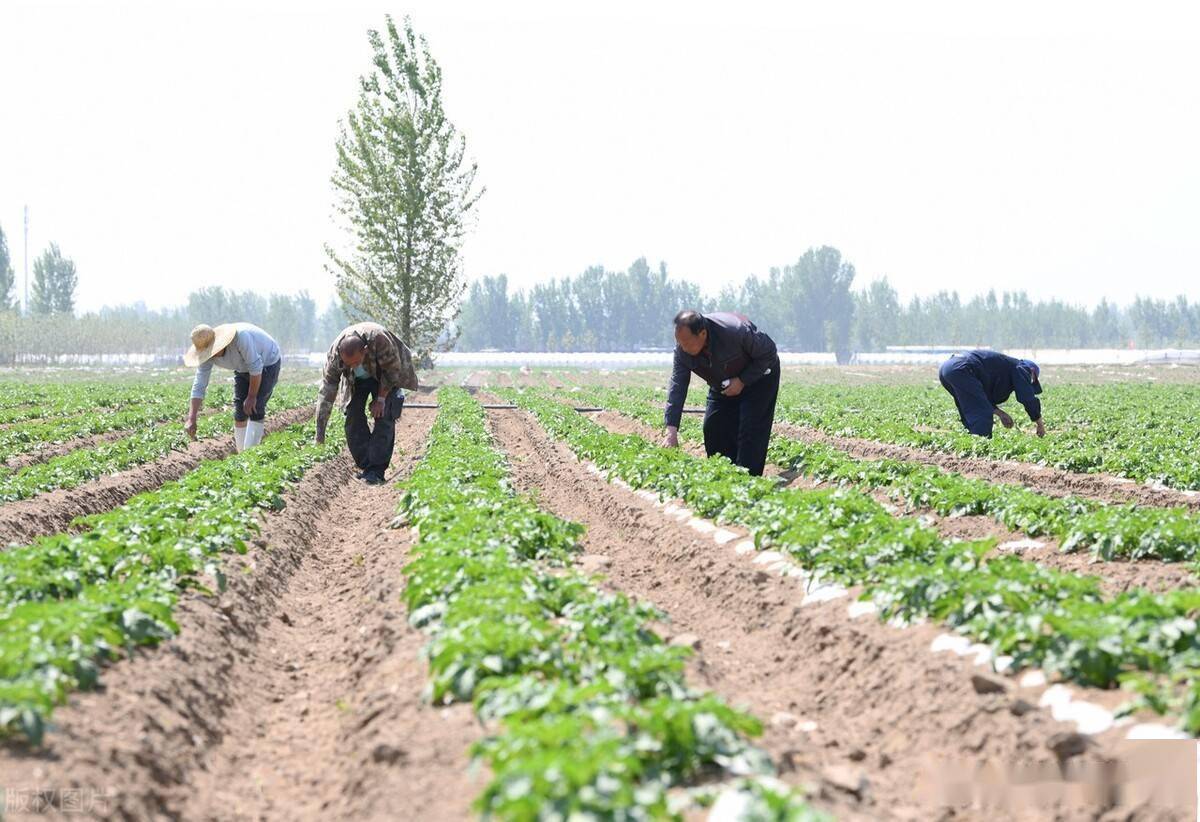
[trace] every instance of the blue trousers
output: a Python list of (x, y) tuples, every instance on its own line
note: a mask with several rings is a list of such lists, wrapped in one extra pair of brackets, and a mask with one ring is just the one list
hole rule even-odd
[(939, 372), (939, 378), (942, 385), (953, 397), (962, 423), (971, 434), (989, 438), (992, 436), (994, 422), (993, 413), (994, 406), (986, 394), (980, 381), (966, 366), (965, 359), (955, 356), (943, 364)]

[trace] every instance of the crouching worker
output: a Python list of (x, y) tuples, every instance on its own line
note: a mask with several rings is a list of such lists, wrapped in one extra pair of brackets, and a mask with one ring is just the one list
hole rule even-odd
[(674, 319), (676, 345), (665, 412), (666, 446), (678, 446), (678, 428), (693, 371), (709, 384), (703, 426), (706, 455), (722, 454), (757, 477), (763, 474), (780, 382), (780, 364), (775, 343), (743, 315), (723, 312), (704, 314), (693, 311), (681, 311)]
[[(316, 410), (316, 443), (323, 444), (331, 409), (340, 385), (344, 386), (342, 409), (345, 414), (345, 431), (348, 448), (361, 472), (358, 476), (370, 484), (382, 484), (393, 454), (396, 422), (401, 416), (404, 399), (401, 389), (415, 390), (418, 385), (410, 351), (397, 336), (376, 323), (362, 322), (346, 328), (335, 340), (328, 352)], [(375, 423), (369, 427), (366, 415), (368, 408)]]
[(1005, 428), (1012, 428), (1015, 421), (1000, 407), (1013, 393), (1024, 407), (1031, 421), (1035, 423), (1037, 436), (1045, 437), (1041, 405), (1037, 395), (1042, 393), (1039, 368), (1032, 360), (1017, 359), (992, 350), (976, 350), (955, 355), (942, 365), (939, 374), (941, 384), (953, 397), (962, 423), (971, 434), (991, 438), (993, 430), (993, 417), (997, 417)]
[(192, 388), (190, 406), (185, 431), (195, 441), (198, 415), (203, 404), (214, 365), (234, 371), (234, 438), (236, 451), (240, 452), (261, 442), (264, 434), (266, 408), (279, 377), (281, 366), (281, 354), (279, 346), (271, 336), (253, 324), (240, 322), (219, 325), (214, 328), (204, 324), (198, 325), (191, 332), (191, 346), (183, 357), (186, 365), (198, 368)]

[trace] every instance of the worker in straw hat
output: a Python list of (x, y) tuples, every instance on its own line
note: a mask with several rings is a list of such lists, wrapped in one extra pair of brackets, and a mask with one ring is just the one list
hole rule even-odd
[(191, 332), (191, 346), (184, 356), (185, 365), (199, 367), (192, 388), (189, 414), (185, 430), (192, 439), (196, 439), (197, 417), (206, 394), (213, 366), (217, 365), (234, 371), (234, 439), (237, 452), (257, 445), (263, 438), (266, 408), (279, 376), (281, 365), (281, 353), (277, 342), (267, 333), (253, 324), (241, 322), (218, 325), (214, 328), (204, 324), (197, 325)]

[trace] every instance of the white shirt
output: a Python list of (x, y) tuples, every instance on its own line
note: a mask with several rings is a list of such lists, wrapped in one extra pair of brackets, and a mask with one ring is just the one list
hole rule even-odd
[(274, 339), (266, 332), (251, 323), (241, 322), (233, 324), (236, 330), (234, 338), (220, 356), (214, 356), (198, 367), (191, 394), (192, 398), (203, 398), (206, 394), (213, 366), (218, 365), (238, 373), (253, 375), (261, 374), (264, 368), (278, 363), (281, 359), (280, 348)]

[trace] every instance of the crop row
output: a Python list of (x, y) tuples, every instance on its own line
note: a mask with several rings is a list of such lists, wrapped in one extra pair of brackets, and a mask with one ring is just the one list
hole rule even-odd
[(963, 431), (950, 396), (934, 381), (930, 387), (785, 385), (779, 395), (778, 418), (833, 433), (966, 455), (1042, 463), (1063, 470), (1106, 473), (1183, 489), (1200, 489), (1200, 391), (1195, 386), (1134, 384), (1091, 386), (1049, 384), (1042, 398), (1048, 434), (1044, 440), (1030, 435), (1030, 424), (1019, 405), (1012, 413), (1019, 430), (1007, 431), (998, 425), (992, 439), (970, 436)]
[[(15, 456), (33, 451), (43, 444), (64, 442), (82, 437), (116, 431), (131, 430), (175, 417), (183, 418), (187, 403), (179, 390), (145, 388), (142, 393), (126, 396), (124, 400), (113, 405), (88, 406), (93, 410), (68, 418), (40, 418), (10, 426), (0, 431), (0, 462)], [(231, 401), (232, 390), (223, 386), (211, 392), (207, 404), (210, 408), (225, 406)]]
[[(94, 384), (80, 383), (33, 399), (20, 405), (0, 407), (0, 425), (8, 425), (29, 420), (54, 418), (75, 415), (93, 410), (164, 401), (168, 397), (179, 398), (179, 389), (159, 386), (112, 384)], [(18, 387), (18, 394), (22, 393)]]
[(312, 427), (297, 425), (277, 433), (257, 447), (230, 459), (207, 461), (184, 478), (133, 498), (118, 509), (78, 520), (88, 530), (78, 534), (58, 534), (0, 553), (0, 735), (21, 734), (38, 744), (52, 711), (72, 689), (95, 687), (102, 665), (134, 646), (155, 644), (178, 630), (171, 615), (178, 595), (189, 588), (204, 591), (203, 574), (225, 587), (219, 559), (226, 552), (245, 553), (246, 539), (256, 531), (259, 512), (283, 507), (282, 492), (314, 463), (338, 453), (333, 437), (323, 446), (312, 445)]
[[(855, 459), (834, 446), (775, 435), (768, 456), (773, 463), (817, 480), (869, 489), (883, 489), (912, 509), (929, 508), (943, 516), (986, 515), (1007, 527), (1034, 536), (1051, 536), (1059, 540), (1063, 552), (1088, 549), (1099, 559), (1156, 559), (1170, 562), (1195, 560), (1200, 554), (1200, 517), (1183, 507), (1151, 507), (1134, 504), (1116, 505), (1075, 497), (1050, 497), (1024, 487), (971, 478), (927, 464), (891, 459)], [(599, 388), (584, 392), (584, 397), (650, 424), (661, 424), (662, 408), (649, 391)], [(701, 428), (696, 420), (684, 420), (680, 436), (701, 442)]]
[(1200, 731), (1200, 691), (1200, 650), (1194, 617), (1200, 607), (1200, 589), (1177, 590), (1159, 594), (1137, 590), (1106, 599), (1097, 578), (1060, 572), (1013, 556), (994, 556), (995, 539), (949, 543), (913, 518), (894, 516), (868, 495), (849, 488), (780, 488), (772, 478), (752, 477), (723, 458), (700, 459), (681, 450), (656, 447), (639, 437), (612, 434), (563, 404), (545, 397), (508, 390), (505, 395), (532, 411), (553, 435), (564, 440), (580, 455), (634, 487), (653, 489), (666, 499), (680, 499), (700, 516), (747, 527), (760, 548), (770, 547), (790, 553), (816, 578), (865, 588), (864, 596), (874, 601), (882, 617), (912, 621), (929, 618), (943, 621), (961, 634), (986, 644), (1015, 671), (1031, 666), (1084, 685), (1107, 688), (1124, 682), (1153, 694), (1151, 707), (1180, 709), (1188, 732)]
[(67, 383), (46, 382), (43, 378), (35, 382), (5, 379), (0, 381), (0, 411), (23, 407), (42, 402), (53, 402), (60, 396), (70, 394), (72, 390)]
[[(173, 420), (166, 423), (146, 423), (146, 427), (124, 438), (90, 448), (82, 448), (15, 471), (0, 469), (0, 503), (24, 499), (52, 490), (72, 488), (91, 480), (160, 458), (174, 450), (186, 449), (188, 441), (181, 422)], [(311, 389), (303, 386), (280, 386), (272, 399), (271, 410), (277, 412), (302, 406), (312, 401)], [(230, 433), (230, 414), (212, 414), (199, 418), (197, 437), (208, 438)], [(169, 416), (180, 416), (177, 407)]]
[[(685, 649), (667, 646), (647, 625), (663, 615), (622, 595), (602, 592), (593, 581), (566, 569), (582, 532), (581, 526), (555, 518), (512, 490), (502, 456), (491, 446), (482, 409), (461, 390), (439, 391), (440, 409), (426, 455), (407, 482), (400, 514), (419, 534), (405, 592), (411, 623), (430, 634), (427, 650), (434, 703), (473, 700), (477, 715), (492, 731), (472, 751), (487, 764), (492, 778), (476, 804), (486, 817), (517, 820), (593, 818), (644, 819), (676, 816), (675, 802), (692, 799), (681, 787), (720, 775), (770, 773), (769, 759), (745, 740), (761, 731), (758, 721), (712, 696), (691, 691), (684, 682)], [(822, 819), (776, 784), (748, 779), (737, 784), (759, 819)]]

